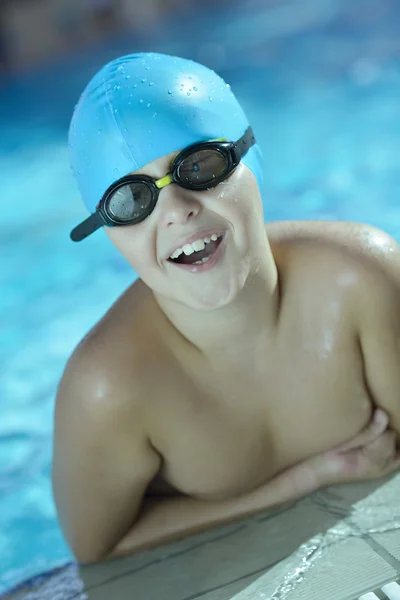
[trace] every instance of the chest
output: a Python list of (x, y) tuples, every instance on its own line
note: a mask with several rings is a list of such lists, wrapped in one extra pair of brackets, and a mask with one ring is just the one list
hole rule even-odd
[(152, 442), (164, 457), (162, 477), (180, 491), (193, 496), (207, 498), (223, 498), (243, 493), (260, 485), (288, 466), (347, 441), (365, 426), (371, 414), (371, 402), (363, 382), (362, 361), (356, 341), (349, 335), (332, 334), (328, 344), (324, 338), (327, 332), (319, 334), (314, 330), (313, 341), (299, 331), (291, 345), (277, 346), (263, 367), (222, 373), (212, 369), (199, 369), (195, 375), (176, 369), (169, 369), (162, 373), (162, 391), (153, 395), (152, 410), (157, 416)]

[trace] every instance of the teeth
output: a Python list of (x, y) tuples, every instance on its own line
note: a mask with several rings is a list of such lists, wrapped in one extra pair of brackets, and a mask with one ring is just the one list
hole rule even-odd
[(202, 259), (202, 260), (194, 262), (193, 264), (198, 265), (205, 263), (210, 259), (210, 257), (206, 257)]
[(187, 244), (182, 247), (183, 252), (187, 255), (187, 256), (191, 254), (195, 251), (192, 245), (193, 244)]
[(184, 251), (180, 248), (179, 248), (175, 250), (173, 254), (169, 257), (174, 259), (179, 257), (183, 252)]
[(192, 243), (192, 247), (196, 250), (194, 251), (200, 251), (204, 249), (205, 247), (205, 243), (204, 239), (199, 239)]
[[(171, 254), (170, 258), (175, 259), (179, 257), (183, 253), (187, 256), (197, 251), (200, 251), (204, 249), (206, 244), (210, 243), (211, 240), (216, 241), (220, 236), (214, 234), (209, 237), (200, 238), (196, 240), (191, 244), (185, 244), (182, 248), (178, 248)], [(198, 264), (197, 262), (193, 264)]]

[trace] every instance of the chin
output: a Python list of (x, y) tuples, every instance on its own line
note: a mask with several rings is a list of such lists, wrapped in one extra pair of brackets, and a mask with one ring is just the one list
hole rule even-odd
[(216, 285), (211, 285), (209, 289), (196, 290), (192, 296), (187, 298), (186, 304), (192, 308), (197, 310), (208, 311), (220, 309), (230, 305), (239, 297), (245, 286), (247, 277), (242, 276), (241, 278), (233, 277), (224, 282), (222, 276)]

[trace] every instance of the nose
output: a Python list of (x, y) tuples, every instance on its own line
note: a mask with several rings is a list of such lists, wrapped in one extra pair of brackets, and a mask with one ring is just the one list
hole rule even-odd
[(173, 225), (182, 225), (199, 214), (202, 208), (201, 203), (196, 196), (196, 192), (185, 189), (173, 183), (161, 190), (158, 200), (157, 205), (158, 214), (160, 225), (165, 228), (169, 228)]

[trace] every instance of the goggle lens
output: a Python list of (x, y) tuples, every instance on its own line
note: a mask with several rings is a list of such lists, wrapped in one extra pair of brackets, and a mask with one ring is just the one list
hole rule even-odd
[(211, 187), (221, 180), (227, 174), (229, 167), (226, 156), (221, 153), (217, 150), (211, 149), (205, 149), (197, 151), (183, 159), (178, 166), (177, 173), (178, 179), (185, 185), (204, 188)]
[(135, 182), (123, 185), (109, 196), (106, 206), (106, 210), (114, 220), (121, 222), (128, 222), (138, 218), (148, 210), (152, 202), (152, 191), (150, 187), (140, 182)]

